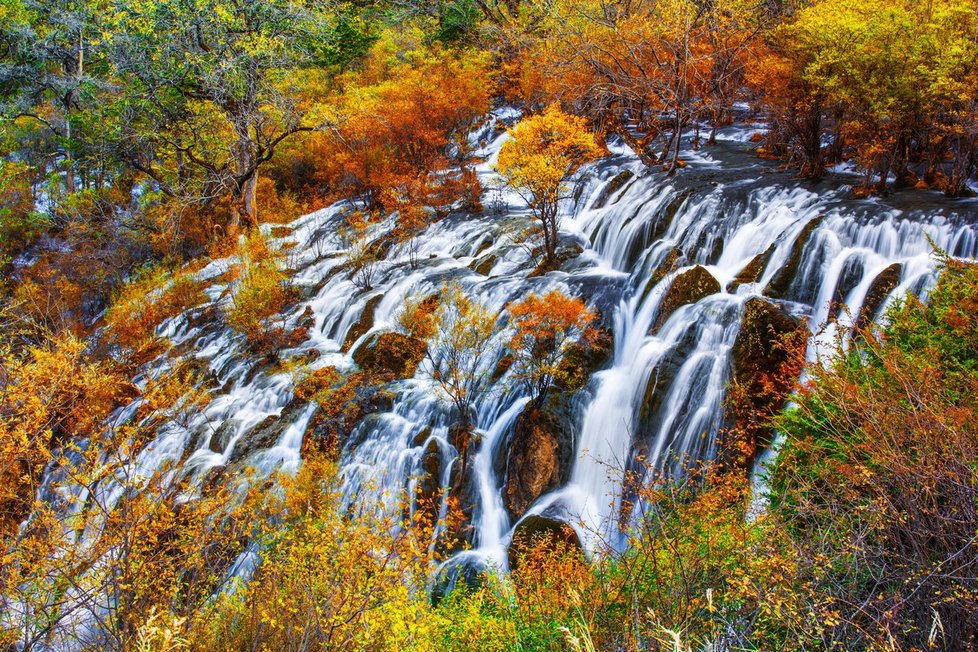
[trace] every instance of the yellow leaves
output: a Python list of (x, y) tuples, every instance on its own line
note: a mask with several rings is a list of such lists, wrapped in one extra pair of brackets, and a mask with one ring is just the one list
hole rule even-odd
[(257, 347), (268, 346), (272, 337), (281, 332), (269, 322), (272, 317), (284, 310), (290, 295), (286, 285), (286, 276), (282, 269), (281, 254), (271, 249), (262, 234), (257, 230), (243, 240), (239, 257), (241, 261), (238, 268), (239, 277), (232, 287), (232, 302), (225, 310), (225, 316), (230, 326), (245, 335), (251, 345)]
[(138, 360), (150, 355), (161, 346), (154, 331), (165, 319), (173, 317), (186, 310), (207, 301), (207, 296), (202, 285), (189, 273), (158, 269), (122, 287), (105, 316), (110, 338)]
[(589, 131), (583, 118), (564, 113), (557, 104), (553, 104), (542, 113), (523, 120), (509, 132), (511, 137), (503, 146), (500, 152), (497, 166), (500, 173), (514, 187), (528, 191), (534, 203), (552, 202), (558, 199), (562, 191), (562, 185), (568, 177), (582, 165), (599, 156), (601, 152)]

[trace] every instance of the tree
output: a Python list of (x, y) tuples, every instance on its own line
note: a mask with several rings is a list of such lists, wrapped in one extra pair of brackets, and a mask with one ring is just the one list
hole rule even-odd
[[(967, 192), (966, 180), (974, 174), (978, 144), (978, 37), (973, 4), (960, 0), (940, 0), (931, 3), (907, 4), (873, 0), (854, 4), (836, 0), (822, 0), (797, 12), (794, 19), (772, 31), (769, 48), (752, 71), (752, 85), (757, 88), (774, 117), (773, 153), (799, 157), (803, 175), (818, 176), (824, 171), (824, 161), (854, 160), (864, 175), (862, 191), (884, 192), (891, 175), (897, 186), (915, 185), (921, 172), (926, 185), (956, 196)], [(824, 131), (833, 126), (830, 139)]]
[(42, 150), (64, 174), (64, 192), (75, 193), (79, 168), (77, 159), (84, 150), (85, 134), (92, 136), (92, 121), (85, 118), (85, 112), (98, 109), (97, 95), (104, 85), (108, 64), (104, 40), (101, 36), (104, 25), (104, 6), (85, 0), (57, 0), (50, 2), (27, 0), (23, 2), (5, 3), (0, 13), (0, 116), (6, 120), (29, 119), (35, 122), (45, 135), (32, 146)]
[(572, 344), (583, 339), (586, 346), (593, 332), (590, 327), (596, 316), (578, 298), (568, 296), (559, 290), (553, 290), (543, 295), (531, 294), (509, 308), (513, 333), (508, 344), (515, 354), (511, 372), (515, 381), (527, 390), (535, 407), (541, 407), (552, 384), (566, 374), (564, 363), (572, 349)]
[(310, 115), (310, 104), (302, 99), (299, 85), (312, 83), (361, 54), (371, 39), (364, 31), (350, 30), (351, 18), (342, 4), (272, 0), (242, 3), (225, 0), (164, 1), (120, 0), (113, 29), (112, 58), (126, 89), (122, 113), (128, 117), (117, 142), (121, 153), (132, 166), (153, 178), (166, 194), (209, 199), (229, 193), (231, 198), (231, 229), (257, 224), (256, 188), (259, 169), (272, 158), (281, 143), (295, 134), (321, 126)]
[(565, 183), (581, 166), (599, 156), (601, 152), (583, 118), (566, 114), (554, 103), (542, 113), (523, 120), (510, 132), (511, 138), (503, 146), (498, 157), (498, 170), (508, 184), (523, 196), (533, 214), (540, 222), (544, 243), (544, 266), (555, 266), (560, 222), (559, 203), (566, 191)]
[(558, 101), (587, 117), (603, 133), (614, 133), (624, 139), (647, 165), (662, 164), (675, 171), (683, 131), (691, 127), (698, 129), (700, 121), (712, 117), (713, 127), (728, 121), (741, 89), (741, 81), (760, 27), (758, 4), (750, 0), (716, 3), (681, 0), (640, 1), (624, 3), (607, 0), (542, 0), (539, 4), (544, 28), (539, 42), (529, 53), (520, 53), (524, 91), (534, 101)]
[(491, 344), (496, 334), (495, 319), (484, 304), (470, 297), (456, 284), (451, 284), (442, 289), (439, 307), (425, 330), (429, 333), (427, 356), (431, 374), (443, 394), (456, 410), (460, 424), (464, 429), (472, 423), (472, 406), (479, 394), (485, 387), (492, 372), (491, 364), (494, 358), (495, 347)]

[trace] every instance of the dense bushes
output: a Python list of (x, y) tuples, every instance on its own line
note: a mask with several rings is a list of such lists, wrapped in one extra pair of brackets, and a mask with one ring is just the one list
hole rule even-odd
[(233, 269), (233, 280), (231, 286), (231, 303), (226, 307), (225, 315), (228, 325), (244, 335), (249, 345), (258, 350), (271, 350), (284, 344), (286, 335), (281, 325), (274, 324), (272, 318), (284, 310), (291, 296), (280, 252), (272, 249), (260, 232), (256, 231), (242, 241), (242, 245), (238, 254), (239, 261)]
[(978, 311), (978, 265), (947, 260), (928, 306), (911, 296), (888, 311), (889, 326), (878, 336), (865, 332), (865, 340), (828, 369), (814, 369), (812, 381), (797, 395), (797, 405), (777, 422), (787, 439), (774, 474), (774, 505), (806, 562), (815, 601), (837, 614), (824, 633), (825, 646), (924, 648), (934, 639), (951, 649), (970, 649), (978, 640), (978, 586), (976, 533), (978, 529), (978, 428)]

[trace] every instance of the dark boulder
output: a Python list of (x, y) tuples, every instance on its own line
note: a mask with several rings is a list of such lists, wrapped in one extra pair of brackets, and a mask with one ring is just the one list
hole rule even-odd
[(466, 588), (470, 590), (476, 590), (485, 585), (485, 580), (491, 570), (484, 560), (476, 554), (471, 552), (463, 552), (448, 560), (436, 570), (431, 586), (430, 599), (432, 605), (436, 606), (457, 588)]
[(842, 309), (847, 296), (859, 283), (862, 279), (864, 272), (862, 263), (859, 257), (854, 256), (847, 259), (844, 264), (835, 287), (829, 308), (828, 318), (833, 319), (837, 317)]
[(683, 254), (680, 249), (673, 247), (668, 252), (662, 261), (656, 267), (653, 271), (648, 282), (646, 292), (654, 287), (660, 282), (669, 274), (677, 269)]
[(902, 272), (902, 265), (898, 263), (893, 263), (877, 275), (868, 289), (856, 321), (857, 330), (864, 329), (876, 318), (877, 314), (888, 296), (895, 289), (899, 283)]
[(576, 391), (582, 389), (593, 374), (608, 365), (614, 353), (614, 340), (613, 333), (606, 328), (596, 327), (594, 336), (588, 344), (574, 343), (569, 346), (560, 365), (556, 389), (566, 391)]
[(357, 339), (364, 335), (373, 327), (376, 308), (384, 296), (379, 294), (372, 297), (367, 301), (359, 318), (349, 329), (340, 351), (348, 352)]
[(558, 486), (561, 478), (561, 451), (562, 435), (557, 421), (545, 411), (531, 406), (517, 417), (509, 449), (503, 492), (503, 504), (514, 518), (519, 518), (542, 495)]
[(445, 460), (441, 448), (435, 439), (429, 439), (420, 460), (420, 471), (415, 491), (414, 502), (415, 512), (421, 514), (421, 519), (426, 525), (431, 526), (437, 522), (441, 500), (441, 485), (445, 467)]
[(735, 277), (729, 284), (727, 288), (728, 292), (734, 292), (741, 285), (748, 283), (755, 283), (759, 281), (776, 247), (772, 244), (767, 250), (755, 256)]
[(603, 208), (608, 202), (611, 197), (623, 189), (628, 182), (634, 177), (634, 173), (627, 169), (620, 172), (607, 183), (599, 195), (592, 204), (591, 208), (596, 209)]
[(771, 431), (770, 419), (780, 410), (791, 391), (804, 363), (804, 349), (809, 334), (806, 326), (772, 303), (759, 298), (751, 298), (744, 306), (740, 329), (731, 352), (733, 363), (731, 398), (728, 402), (728, 419), (731, 423), (730, 434), (722, 452), (724, 461), (732, 466), (747, 467), (752, 463), (758, 449), (770, 443)]
[(678, 275), (673, 281), (662, 300), (650, 333), (655, 335), (675, 311), (684, 305), (695, 303), (708, 296), (721, 292), (721, 287), (718, 281), (702, 266), (698, 265)]
[(792, 245), (789, 255), (784, 265), (772, 279), (764, 290), (765, 295), (774, 298), (785, 298), (794, 281), (802, 261), (805, 248), (813, 233), (823, 220), (822, 215), (808, 222)]

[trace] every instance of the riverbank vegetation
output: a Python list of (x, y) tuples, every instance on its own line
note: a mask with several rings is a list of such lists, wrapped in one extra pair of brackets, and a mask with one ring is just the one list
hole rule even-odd
[[(947, 259), (927, 304), (910, 295), (888, 309), (886, 326), (870, 325), (831, 361), (798, 385), (794, 403), (772, 419), (785, 440), (762, 497), (737, 466), (701, 467), (680, 481), (648, 476), (636, 485), (626, 546), (601, 546), (586, 560), (572, 530), (526, 537), (511, 556), (512, 574), (479, 573), (449, 592), (430, 582), (443, 555), (436, 541), (442, 529), (405, 495), (402, 510), (347, 512), (330, 454), (310, 453), (297, 476), (281, 476), (280, 485), (254, 485), (244, 494), (210, 483), (195, 488), (166, 470), (145, 479), (126, 463), (126, 451), (142, 444), (139, 426), (116, 421), (109, 437), (91, 437), (86, 447), (51, 439), (59, 433), (93, 431), (117, 401), (133, 391), (119, 371), (90, 360), (75, 339), (3, 354), (7, 378), (2, 425), (5, 458), (19, 461), (5, 486), (4, 643), (67, 644), (89, 650), (273, 649), (462, 650), (471, 648), (546, 650), (696, 650), (713, 645), (731, 649), (967, 649), (978, 637), (978, 575), (974, 570), (978, 529), (975, 414), (978, 385), (978, 265)], [(76, 451), (33, 507), (18, 503), (18, 484), (36, 477), (53, 444)], [(186, 372), (156, 382), (154, 409), (173, 415), (200, 409), (207, 394), (185, 392)], [(90, 494), (87, 509), (72, 509), (78, 494), (57, 495), (57, 486), (93, 487), (113, 475), (121, 492)], [(77, 546), (79, 534), (97, 526), (102, 533), (96, 546)], [(99, 622), (75, 629), (80, 609), (100, 612)], [(246, 570), (227, 575), (234, 559), (245, 559)], [(16, 514), (33, 514), (24, 528), (15, 529)]]

